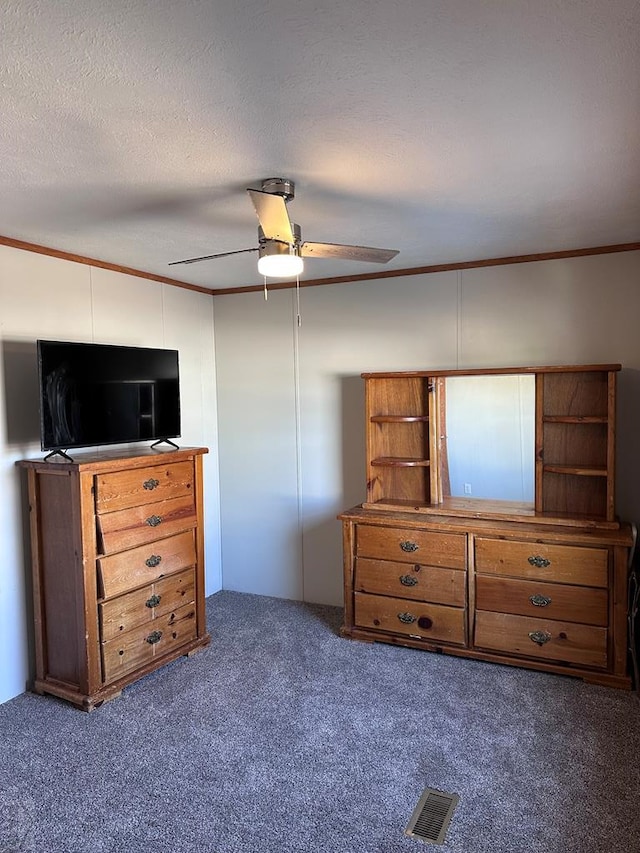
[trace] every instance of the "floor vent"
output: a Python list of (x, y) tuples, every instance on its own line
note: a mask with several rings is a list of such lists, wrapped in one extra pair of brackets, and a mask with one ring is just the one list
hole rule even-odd
[(426, 843), (443, 844), (448, 827), (459, 800), (458, 795), (445, 793), (431, 788), (426, 788), (420, 799), (405, 830), (406, 835)]

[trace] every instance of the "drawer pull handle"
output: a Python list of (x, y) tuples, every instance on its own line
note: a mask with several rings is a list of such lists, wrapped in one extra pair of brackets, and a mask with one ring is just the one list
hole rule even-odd
[(160, 564), (162, 560), (161, 556), (153, 554), (145, 560), (145, 565), (150, 568), (156, 567)]
[(536, 567), (541, 568), (545, 568), (551, 565), (551, 560), (538, 555), (536, 556), (530, 556), (528, 559), (529, 564)]
[(418, 580), (415, 576), (411, 575), (404, 575), (399, 578), (400, 582), (403, 586), (410, 587), (417, 586)]
[(152, 515), (152, 516), (146, 519), (146, 523), (151, 527), (156, 527), (161, 524), (162, 518), (156, 515)]
[(151, 608), (157, 607), (161, 601), (161, 596), (157, 594), (153, 594), (145, 603), (146, 607)]
[(406, 540), (399, 543), (399, 544), (402, 551), (411, 553), (417, 551), (419, 547), (417, 543), (410, 541)]
[(397, 614), (398, 618), (402, 623), (406, 624), (410, 624), (416, 621), (417, 617), (407, 612)]
[(162, 631), (154, 631), (146, 637), (146, 642), (152, 645), (160, 641), (162, 635)]
[(143, 484), (143, 488), (146, 490), (152, 491), (160, 485), (160, 481), (156, 479), (150, 478), (152, 479), (146, 480)]
[(535, 594), (531, 596), (530, 595), (529, 599), (532, 605), (539, 607), (545, 607), (549, 605), (552, 600), (550, 597), (540, 594)]
[(534, 631), (528, 633), (529, 638), (535, 643), (539, 646), (543, 646), (544, 644), (548, 642), (552, 639), (552, 635), (545, 631)]

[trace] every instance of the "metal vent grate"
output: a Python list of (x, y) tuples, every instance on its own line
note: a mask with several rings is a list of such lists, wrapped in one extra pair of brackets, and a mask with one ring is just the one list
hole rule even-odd
[(459, 800), (459, 796), (455, 794), (449, 794), (427, 787), (420, 799), (405, 830), (405, 834), (418, 840), (435, 844), (443, 844), (448, 827), (455, 809)]

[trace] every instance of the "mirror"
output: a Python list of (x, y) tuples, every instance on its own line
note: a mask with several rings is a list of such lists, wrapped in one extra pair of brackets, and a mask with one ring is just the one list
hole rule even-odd
[(505, 375), (467, 375), (446, 377), (440, 415), (441, 455), (441, 476), (443, 496), (511, 501), (533, 504), (535, 479), (534, 468), (535, 446), (535, 376), (531, 374), (509, 374)]

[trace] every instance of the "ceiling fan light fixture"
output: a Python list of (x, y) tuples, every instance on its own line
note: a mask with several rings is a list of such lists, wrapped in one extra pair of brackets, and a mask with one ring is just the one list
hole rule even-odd
[(249, 252), (258, 251), (258, 271), (263, 277), (282, 278), (299, 277), (304, 267), (303, 258), (311, 257), (375, 263), (386, 263), (398, 254), (398, 250), (336, 243), (303, 242), (300, 226), (290, 220), (286, 204), (294, 198), (295, 190), (294, 182), (284, 178), (268, 178), (263, 180), (261, 189), (246, 188), (258, 218), (258, 247), (214, 254), (172, 262), (176, 264), (185, 264)]
[(262, 276), (278, 278), (289, 278), (299, 276), (303, 271), (304, 263), (296, 246), (280, 242), (267, 240), (259, 249), (258, 271)]

